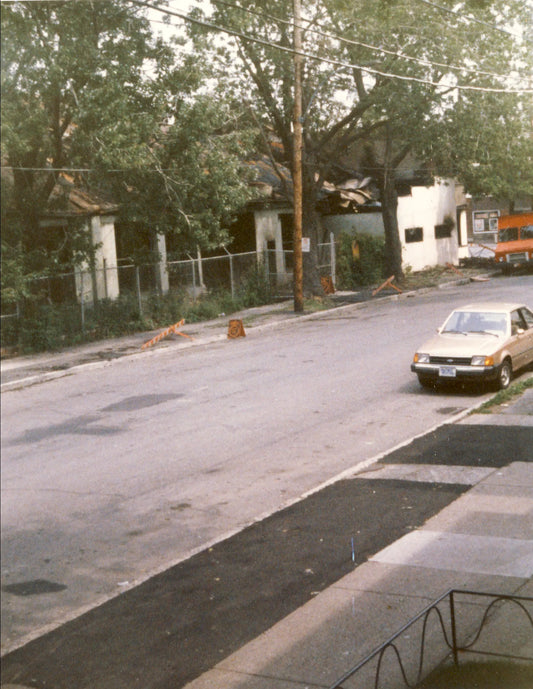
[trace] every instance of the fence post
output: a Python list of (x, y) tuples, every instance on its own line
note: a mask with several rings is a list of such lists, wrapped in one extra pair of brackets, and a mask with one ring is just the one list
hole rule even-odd
[(107, 263), (106, 258), (103, 258), (103, 269), (104, 289), (104, 298), (106, 299), (108, 298), (108, 294), (107, 273)]
[(140, 280), (140, 271), (139, 266), (135, 266), (136, 288), (138, 304), (139, 311), (139, 315), (142, 317), (143, 314), (142, 299)]
[(80, 297), (81, 319), (81, 330), (82, 334), (85, 334), (85, 319), (84, 296), (84, 272), (82, 269), (80, 272)]
[(188, 256), (191, 262), (192, 273), (193, 291), (193, 301), (196, 302), (196, 283), (195, 266), (195, 262), (193, 258), (191, 257), (189, 253), (187, 253)]
[(235, 298), (234, 291), (235, 293), (234, 280), (233, 259), (233, 255), (229, 252), (225, 246), (223, 247), (227, 254), (229, 258), (230, 270), (230, 283), (232, 300), (236, 299)]
[(332, 280), (334, 287), (336, 284), (336, 248), (335, 243), (334, 234), (332, 231), (330, 234), (330, 250), (331, 270), (331, 274)]

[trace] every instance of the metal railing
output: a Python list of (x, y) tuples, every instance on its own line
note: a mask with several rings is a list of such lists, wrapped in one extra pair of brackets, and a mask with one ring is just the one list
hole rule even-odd
[[(513, 595), (477, 592), (475, 591), (451, 589), (430, 604), (408, 622), (392, 636), (350, 669), (327, 689), (348, 689), (346, 682), (355, 678), (359, 672), (373, 661), (376, 661), (373, 685), (374, 689), (379, 689), (382, 670), (386, 655), (391, 654), (396, 661), (398, 670), (405, 687), (412, 689), (418, 685), (423, 678), (427, 639), (428, 624), (431, 616), (436, 617), (441, 634), (445, 655), (440, 662), (451, 653), (454, 664), (458, 666), (460, 653), (467, 653), (504, 658), (516, 661), (533, 661), (533, 657), (495, 651), (482, 650), (473, 648), (479, 640), (492, 612), (499, 603), (510, 602), (522, 612), (525, 620), (530, 625), (533, 636), (533, 613), (528, 609), (528, 605), (533, 611), (533, 598)], [(457, 610), (456, 599), (458, 595), (469, 597), (484, 597), (492, 599), (484, 611), (481, 620), (473, 632), (469, 629), (469, 640), (462, 643), (458, 643), (459, 625), (460, 620)], [(410, 681), (398, 642), (416, 623), (422, 623), (422, 629), (416, 675)], [(439, 606), (447, 606), (449, 617), (449, 627), (447, 628), (443, 613)], [(368, 677), (366, 686), (370, 687)]]

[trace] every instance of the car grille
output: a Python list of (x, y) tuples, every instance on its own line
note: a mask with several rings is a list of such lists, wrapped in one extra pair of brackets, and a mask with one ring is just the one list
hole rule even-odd
[(451, 365), (470, 365), (471, 361), (471, 357), (452, 357), (434, 356), (430, 356), (430, 363), (436, 364)]
[(523, 263), (528, 262), (528, 256), (527, 252), (521, 252), (519, 253), (512, 253), (507, 255), (507, 261), (511, 263)]

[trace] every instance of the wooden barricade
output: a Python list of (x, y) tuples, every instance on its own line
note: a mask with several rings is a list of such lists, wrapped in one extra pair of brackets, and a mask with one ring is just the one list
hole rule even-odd
[(192, 337), (184, 333), (177, 331), (185, 322), (183, 318), (179, 322), (172, 325), (147, 342), (142, 345), (141, 349), (144, 349), (150, 347), (172, 334), (176, 334), (189, 339), (193, 339)]
[(328, 277), (321, 277), (321, 283), (322, 287), (324, 290), (325, 294), (333, 294), (335, 293), (335, 289), (333, 281), (331, 276), (326, 276)]
[(396, 276), (392, 275), (383, 283), (376, 289), (372, 292), (372, 296), (374, 296), (379, 292), (384, 289), (389, 288), (395, 289), (398, 293), (402, 293), (402, 290), (397, 286), (393, 284), (392, 283)]

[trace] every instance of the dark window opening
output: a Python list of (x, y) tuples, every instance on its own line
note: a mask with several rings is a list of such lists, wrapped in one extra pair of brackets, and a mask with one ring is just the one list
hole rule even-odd
[(435, 234), (435, 238), (438, 239), (447, 238), (451, 237), (453, 225), (449, 224), (439, 224), (434, 226)]
[(423, 227), (416, 227), (414, 228), (409, 228), (405, 229), (405, 242), (408, 243), (423, 242)]

